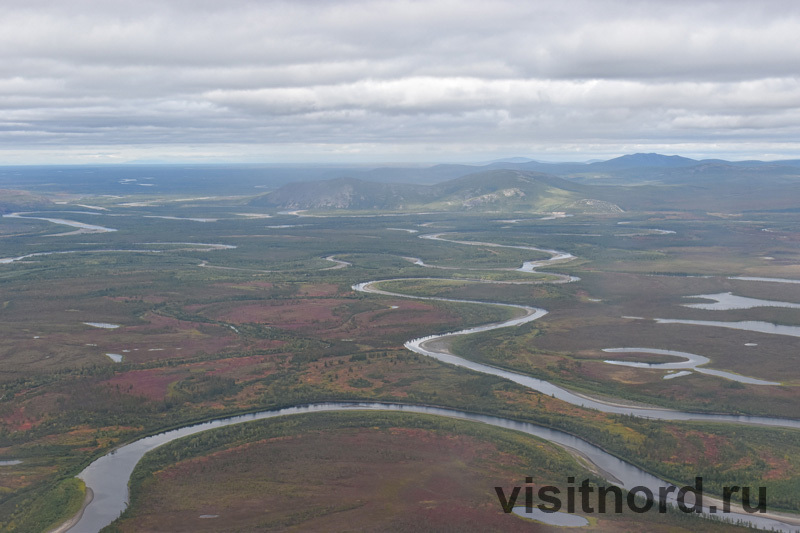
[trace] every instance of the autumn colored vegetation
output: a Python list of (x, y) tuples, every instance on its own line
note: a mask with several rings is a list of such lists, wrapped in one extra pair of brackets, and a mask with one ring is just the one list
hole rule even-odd
[[(666, 423), (609, 415), (567, 404), (495, 377), (450, 367), (404, 349), (407, 340), (508, 318), (508, 308), (362, 294), (351, 285), (368, 280), (411, 279), (384, 283), (385, 288), (406, 294), (525, 304), (546, 308), (550, 314), (528, 325), (460, 338), (451, 349), (465, 357), (525, 372), (589, 394), (681, 409), (796, 417), (799, 385), (793, 338), (696, 326), (656, 324), (651, 318), (753, 320), (798, 326), (800, 310), (771, 308), (714, 312), (685, 308), (686, 295), (731, 291), (754, 298), (800, 302), (800, 285), (743, 283), (728, 276), (800, 277), (795, 213), (749, 213), (744, 221), (700, 213), (628, 213), (513, 222), (491, 214), (431, 214), (381, 218), (273, 216), (267, 219), (238, 215), (254, 208), (219, 199), (121, 207), (116, 199), (91, 198), (111, 212), (100, 215), (70, 214), (76, 221), (111, 226), (118, 232), (44, 237), (68, 229), (40, 221), (0, 219), (0, 260), (38, 252), (67, 252), (0, 264), (0, 460), (22, 460), (19, 464), (0, 466), (0, 531), (42, 531), (68, 517), (82, 499), (82, 487), (72, 478), (93, 459), (146, 434), (228, 415), (325, 400), (380, 400), (445, 406), (528, 421), (569, 431), (672, 482), (687, 483), (702, 474), (711, 492), (726, 484), (768, 486), (771, 508), (800, 511), (800, 447), (796, 431), (737, 426)], [(519, 484), (522, 465), (540, 465), (555, 484), (577, 465), (560, 450), (536, 442), (528, 452), (520, 437), (432, 422), (372, 415), (341, 417), (341, 425), (261, 425), (251, 441), (226, 431), (198, 438), (197, 454), (162, 463), (162, 451), (142, 466), (157, 472), (136, 482), (137, 500), (118, 528), (128, 531), (160, 519), (190, 500), (209, 503), (220, 497), (213, 487), (233, 483), (238, 463), (254, 464), (243, 499), (227, 507), (244, 524), (301, 524), (317, 527), (338, 508), (346, 518), (366, 512), (375, 525), (412, 510), (427, 519), (488, 525), (500, 507), (475, 490), (486, 476)], [(332, 471), (356, 460), (352, 455), (319, 455), (322, 440), (366, 443), (376, 470), (422, 488), (402, 492), (393, 511), (366, 501), (346, 507), (301, 491), (316, 478), (276, 491), (262, 483), (268, 464), (256, 459), (296, 448), (308, 458), (307, 476), (323, 463)], [(663, 372), (606, 365), (602, 347), (645, 346), (704, 354), (712, 367), (781, 383), (781, 387), (740, 385), (700, 374), (663, 381)], [(566, 284), (482, 284), (466, 280), (547, 281), (547, 276), (514, 271), (523, 260), (543, 258), (517, 250), (462, 245), (417, 238), (420, 233), (449, 231), (461, 239), (565, 250), (578, 259), (545, 270), (578, 276), (582, 281)], [(397, 457), (404, 450), (418, 463), (450, 465), (451, 478), (421, 479), (418, 469), (399, 469)], [(219, 527), (218, 519), (195, 519), (207, 511), (191, 509), (197, 529)], [(217, 222), (157, 219), (145, 216), (206, 217)], [(208, 481), (195, 496), (188, 492), (194, 475)], [(411, 257), (456, 270), (421, 267), (404, 258)], [(521, 518), (500, 516), (509, 530), (526, 523)], [(430, 493), (456, 495), (426, 507)], [(449, 449), (459, 458), (462, 473), (442, 454)], [(300, 466), (296, 457), (283, 464), (286, 476)], [(367, 483), (367, 469), (353, 474), (352, 483)], [(493, 464), (477, 462), (478, 450), (497, 459)], [(335, 270), (329, 255), (352, 264)], [(87, 322), (119, 325), (114, 329), (93, 327)], [(202, 242), (236, 247), (211, 249)], [(123, 355), (118, 364), (105, 354)]]

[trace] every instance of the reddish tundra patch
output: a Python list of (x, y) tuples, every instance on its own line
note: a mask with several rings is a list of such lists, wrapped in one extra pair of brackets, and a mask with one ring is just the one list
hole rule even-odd
[(669, 458), (669, 461), (673, 462), (682, 463), (700, 464), (704, 462), (715, 463), (719, 463), (721, 459), (721, 449), (724, 455), (724, 448), (730, 445), (730, 439), (720, 435), (703, 433), (699, 431), (687, 430), (671, 425), (665, 428), (676, 440), (680, 444)]
[(388, 326), (402, 324), (427, 324), (433, 321), (441, 323), (451, 321), (456, 319), (456, 317), (430, 304), (421, 302), (402, 300), (404, 301), (393, 301), (387, 302), (388, 308), (359, 314), (359, 320), (367, 323), (372, 326)]
[(25, 407), (23, 406), (12, 411), (3, 417), (3, 424), (9, 431), (26, 431), (32, 428), (42, 421), (38, 419), (34, 419), (28, 416), (25, 411)]
[[(406, 531), (531, 531), (531, 523), (503, 513), (491, 488), (520, 473), (518, 457), (498, 452), (495, 445), (473, 437), (444, 435), (437, 431), (397, 428), (389, 430), (359, 428), (304, 432), (300, 435), (262, 440), (169, 465), (157, 473), (153, 484), (140, 495), (136, 509), (147, 509), (146, 513), (127, 517), (120, 525), (120, 531), (167, 530), (218, 531), (222, 523), (198, 518), (202, 514), (216, 514), (225, 518), (224, 529), (250, 531), (259, 530), (350, 531), (355, 523), (363, 531), (401, 530)], [(220, 498), (219, 487), (228, 487), (225, 497)]]
[(117, 354), (126, 349), (132, 351), (122, 354), (128, 359), (138, 362), (177, 357), (188, 357), (201, 352), (214, 353), (243, 347), (244, 343), (234, 331), (222, 325), (195, 323), (150, 313), (143, 317), (148, 324), (127, 327), (114, 331), (113, 344), (107, 341), (98, 345), (105, 350)]
[(327, 297), (336, 296), (340, 290), (337, 284), (302, 284), (298, 292), (298, 295), (306, 297)]
[[(394, 334), (408, 334), (409, 338), (415, 335), (420, 326), (447, 324), (457, 326), (460, 322), (459, 318), (431, 304), (404, 300), (390, 301), (376, 309), (363, 310), (365, 305), (362, 301), (345, 298), (309, 297), (302, 298), (219, 304), (186, 306), (187, 311), (200, 313), (211, 319), (234, 324), (255, 323), (286, 330), (298, 330), (324, 338), (339, 339), (349, 338), (372, 339), (379, 335), (383, 337)], [(309, 286), (300, 290), (313, 290), (316, 294), (333, 293), (338, 289), (335, 284)]]
[(170, 384), (199, 373), (207, 375), (216, 375), (233, 378), (239, 381), (244, 381), (261, 378), (274, 372), (276, 367), (274, 361), (279, 356), (271, 355), (255, 355), (244, 357), (238, 357), (195, 363), (186, 364), (176, 367), (148, 369), (144, 370), (133, 370), (119, 374), (101, 383), (113, 388), (119, 388), (120, 392), (136, 396), (143, 396), (152, 400), (162, 400), (166, 397)]
[(354, 315), (341, 327), (333, 331), (328, 332), (327, 337), (334, 338), (351, 338), (363, 339), (386, 338), (396, 334), (401, 334), (410, 338), (423, 335), (420, 331), (420, 327), (427, 328), (433, 325), (443, 325), (452, 324), (455, 329), (461, 319), (435, 306), (426, 303), (402, 300), (404, 301), (388, 301), (386, 308), (362, 312)]
[(766, 462), (770, 469), (763, 476), (763, 480), (772, 480), (789, 479), (795, 474), (795, 470), (787, 459), (782, 457), (777, 457), (769, 453), (765, 453), (761, 458)]
[(334, 314), (334, 309), (344, 306), (353, 302), (342, 299), (316, 299), (314, 300), (277, 300), (239, 306), (219, 313), (216, 318), (220, 320), (239, 324), (244, 323), (259, 323), (287, 329), (298, 329), (314, 325), (318, 327), (327, 328), (341, 323), (342, 319)]
[[(218, 375), (247, 381), (256, 378), (261, 378), (274, 372), (275, 366), (275, 359), (284, 355), (257, 355), (245, 357), (238, 357), (219, 360), (206, 363), (201, 363), (190, 365), (193, 368), (202, 368), (206, 370), (209, 375)], [(263, 370), (263, 373), (255, 373), (255, 369)]]
[(270, 289), (275, 285), (271, 282), (253, 281), (252, 282), (234, 283), (218, 283), (214, 285), (218, 287), (240, 290), (251, 290), (255, 288), (260, 289)]
[(142, 297), (117, 296), (113, 297), (110, 296), (104, 297), (112, 301), (119, 302), (141, 301), (147, 303), (157, 303), (155, 304), (163, 303), (169, 300), (169, 297), (165, 296), (151, 295), (147, 295)]
[(120, 392), (126, 393), (136, 396), (143, 396), (153, 400), (163, 400), (166, 396), (169, 384), (177, 381), (188, 375), (187, 370), (171, 368), (167, 369), (157, 368), (158, 369), (136, 370), (119, 374), (108, 380), (102, 383), (114, 388), (119, 387)]

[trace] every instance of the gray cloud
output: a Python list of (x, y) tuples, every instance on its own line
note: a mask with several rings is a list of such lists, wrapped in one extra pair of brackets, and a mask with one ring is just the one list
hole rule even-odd
[(277, 154), (355, 154), (359, 157), (424, 156), (437, 146), (438, 155), (536, 153), (620, 153), (638, 147), (713, 153), (758, 150), (742, 156), (798, 154), (800, 134), (800, 48), (790, 45), (800, 33), (800, 3), (789, 1), (641, 1), (608, 0), (551, 2), (499, 1), (365, 1), (221, 2), (178, 0), (165, 2), (7, 2), (0, 9), (0, 161), (18, 162), (40, 152), (74, 157), (103, 152), (125, 157), (149, 150), (154, 153), (239, 158), (273, 157)]

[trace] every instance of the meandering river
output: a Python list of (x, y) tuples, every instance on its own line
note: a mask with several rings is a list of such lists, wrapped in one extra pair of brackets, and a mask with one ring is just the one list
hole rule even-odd
[[(556, 430), (529, 423), (510, 420), (492, 416), (451, 409), (406, 404), (363, 402), (328, 402), (260, 412), (215, 420), (165, 432), (160, 434), (144, 438), (124, 446), (100, 458), (87, 467), (79, 476), (94, 493), (94, 498), (85, 508), (81, 517), (69, 531), (84, 533), (96, 532), (115, 520), (128, 505), (128, 481), (136, 465), (145, 453), (176, 439), (201, 432), (230, 425), (283, 416), (320, 412), (377, 410), (434, 415), (473, 421), (529, 434), (546, 440), (570, 450), (576, 451), (589, 459), (613, 484), (629, 489), (638, 486), (648, 487), (655, 494), (659, 494), (659, 487), (668, 487), (673, 485), (630, 464), (575, 436)], [(761, 528), (774, 528), (779, 531), (797, 531), (800, 523), (793, 525), (790, 517), (755, 515), (740, 511), (720, 515), (728, 519), (748, 521)]]
[[(405, 347), (412, 351), (453, 365), (504, 378), (524, 386), (575, 405), (594, 409), (608, 413), (629, 415), (652, 419), (684, 421), (697, 421), (747, 424), (800, 429), (800, 420), (756, 416), (715, 414), (686, 412), (662, 408), (647, 408), (628, 406), (600, 400), (576, 393), (549, 382), (519, 373), (472, 361), (453, 354), (447, 350), (448, 341), (456, 336), (465, 335), (529, 323), (547, 314), (547, 310), (516, 304), (408, 295), (379, 289), (374, 286), (384, 281), (400, 281), (396, 280), (380, 280), (360, 283), (353, 286), (356, 291), (410, 299), (503, 306), (520, 310), (520, 316), (504, 321), (411, 340), (405, 343)], [(561, 252), (531, 247), (511, 246), (489, 243), (449, 240), (455, 243), (473, 245), (488, 245), (544, 251), (552, 254), (552, 258), (533, 262), (537, 268), (570, 260), (575, 256)], [(439, 233), (419, 237), (436, 240), (447, 240)], [(493, 283), (508, 283), (500, 280)], [(532, 269), (530, 272), (544, 273)]]
[[(62, 234), (57, 234), (58, 236), (71, 235), (82, 233), (101, 233), (118, 231), (116, 229), (64, 219), (30, 216), (31, 213), (19, 212), (21, 213), (15, 213), (3, 215), (4, 217), (26, 219), (41, 220), (60, 225), (65, 225), (71, 227), (78, 228), (76, 231)], [(83, 213), (86, 214), (97, 215), (97, 213)]]
[[(412, 405), (356, 402), (333, 402), (300, 406), (226, 418), (189, 426), (141, 439), (115, 450), (95, 461), (78, 476), (94, 494), (94, 499), (86, 506), (80, 519), (69, 531), (90, 532), (98, 531), (116, 519), (126, 507), (128, 499), (127, 483), (136, 464), (147, 451), (179, 438), (223, 426), (281, 416), (325, 411), (384, 410), (436, 415), (475, 421), (531, 434), (583, 454), (612, 482), (627, 489), (643, 485), (658, 495), (659, 488), (671, 485), (577, 437), (555, 430), (528, 423), (450, 409)], [(696, 413), (656, 408), (644, 408), (621, 405), (583, 396), (543, 380), (468, 360), (450, 353), (447, 349), (449, 339), (456, 336), (525, 324), (544, 316), (548, 311), (535, 307), (504, 303), (406, 295), (375, 288), (382, 280), (355, 284), (353, 290), (402, 298), (512, 307), (517, 310), (517, 316), (509, 320), (411, 340), (404, 345), (410, 350), (449, 364), (504, 378), (575, 405), (615, 414), (622, 414), (661, 420), (683, 420), (748, 424), (800, 429), (800, 420), (752, 416)], [(779, 531), (800, 531), (800, 518), (775, 514), (757, 515), (740, 512), (714, 515), (729, 519), (747, 521), (760, 528), (773, 528)], [(462, 241), (449, 241), (461, 244), (504, 247), (545, 251), (553, 255), (550, 259), (527, 262), (520, 270), (531, 272), (545, 265), (570, 261), (574, 256), (560, 252), (529, 247)], [(435, 240), (445, 240), (440, 233), (420, 237)], [(571, 281), (570, 276), (558, 275), (561, 282)]]
[(567, 390), (550, 382), (515, 372), (472, 361), (450, 353), (446, 348), (449, 338), (507, 327), (516, 326), (531, 322), (547, 314), (546, 310), (522, 305), (431, 297), (413, 296), (377, 289), (372, 286), (380, 282), (374, 281), (353, 285), (354, 290), (396, 297), (451, 302), (505, 306), (521, 310), (523, 315), (502, 322), (489, 324), (438, 335), (433, 335), (411, 340), (405, 343), (405, 347), (412, 351), (452, 365), (504, 378), (529, 388), (575, 405), (594, 409), (608, 413), (629, 415), (652, 419), (736, 423), (800, 429), (800, 420), (742, 415), (730, 415), (686, 412), (661, 408), (646, 408), (627, 406), (599, 400)]

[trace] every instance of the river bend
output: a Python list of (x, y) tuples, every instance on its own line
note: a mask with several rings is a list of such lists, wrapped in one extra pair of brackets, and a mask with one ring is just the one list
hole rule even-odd
[[(93, 462), (78, 476), (94, 494), (94, 498), (85, 508), (81, 517), (69, 531), (84, 533), (98, 531), (115, 520), (128, 504), (127, 484), (135, 466), (146, 452), (176, 439), (218, 427), (281, 416), (325, 411), (384, 410), (435, 415), (464, 419), (528, 433), (583, 454), (614, 483), (629, 489), (638, 485), (648, 487), (657, 495), (659, 488), (670, 484), (622, 460), (579, 438), (554, 429), (492, 416), (434, 407), (385, 403), (349, 402), (329, 402), (288, 408), (226, 418), (185, 427), (141, 439), (115, 450)], [(504, 378), (572, 404), (613, 414), (623, 414), (653, 419), (734, 423), (800, 429), (800, 420), (752, 416), (696, 413), (656, 408), (643, 408), (620, 405), (583, 396), (543, 380), (468, 360), (452, 354), (444, 347), (452, 337), (529, 323), (545, 315), (547, 310), (529, 306), (491, 302), (407, 295), (378, 289), (374, 285), (386, 280), (357, 283), (353, 289), (360, 292), (412, 299), (503, 306), (515, 308), (518, 316), (504, 321), (411, 340), (404, 344), (410, 350), (449, 364)], [(747, 521), (760, 528), (773, 528), (778, 531), (800, 531), (800, 518), (771, 514), (767, 516), (733, 512), (722, 516), (727, 519)], [(526, 262), (519, 270), (531, 273), (544, 265), (569, 261), (574, 257), (569, 254), (538, 248), (452, 240), (453, 243), (526, 249), (549, 252), (553, 256), (548, 260)], [(440, 234), (419, 236), (427, 239), (449, 241)], [(576, 278), (557, 275), (562, 283)]]
[[(573, 435), (534, 424), (452, 409), (415, 405), (368, 402), (328, 402), (260, 412), (215, 420), (169, 431), (141, 439), (115, 450), (93, 462), (78, 476), (94, 494), (94, 498), (85, 508), (81, 517), (69, 531), (77, 533), (94, 533), (114, 521), (127, 506), (129, 497), (127, 484), (136, 465), (145, 453), (174, 440), (208, 430), (236, 424), (284, 416), (320, 412), (351, 411), (389, 411), (433, 415), (466, 420), (522, 432), (547, 440), (568, 450), (575, 450), (590, 460), (607, 479), (618, 486), (628, 489), (638, 486), (649, 487), (654, 494), (659, 494), (659, 488), (673, 485), (632, 465)], [(761, 528), (774, 528), (779, 531), (798, 531), (800, 523), (793, 525), (791, 517), (754, 515), (732, 512), (724, 515), (726, 519), (748, 521)]]

